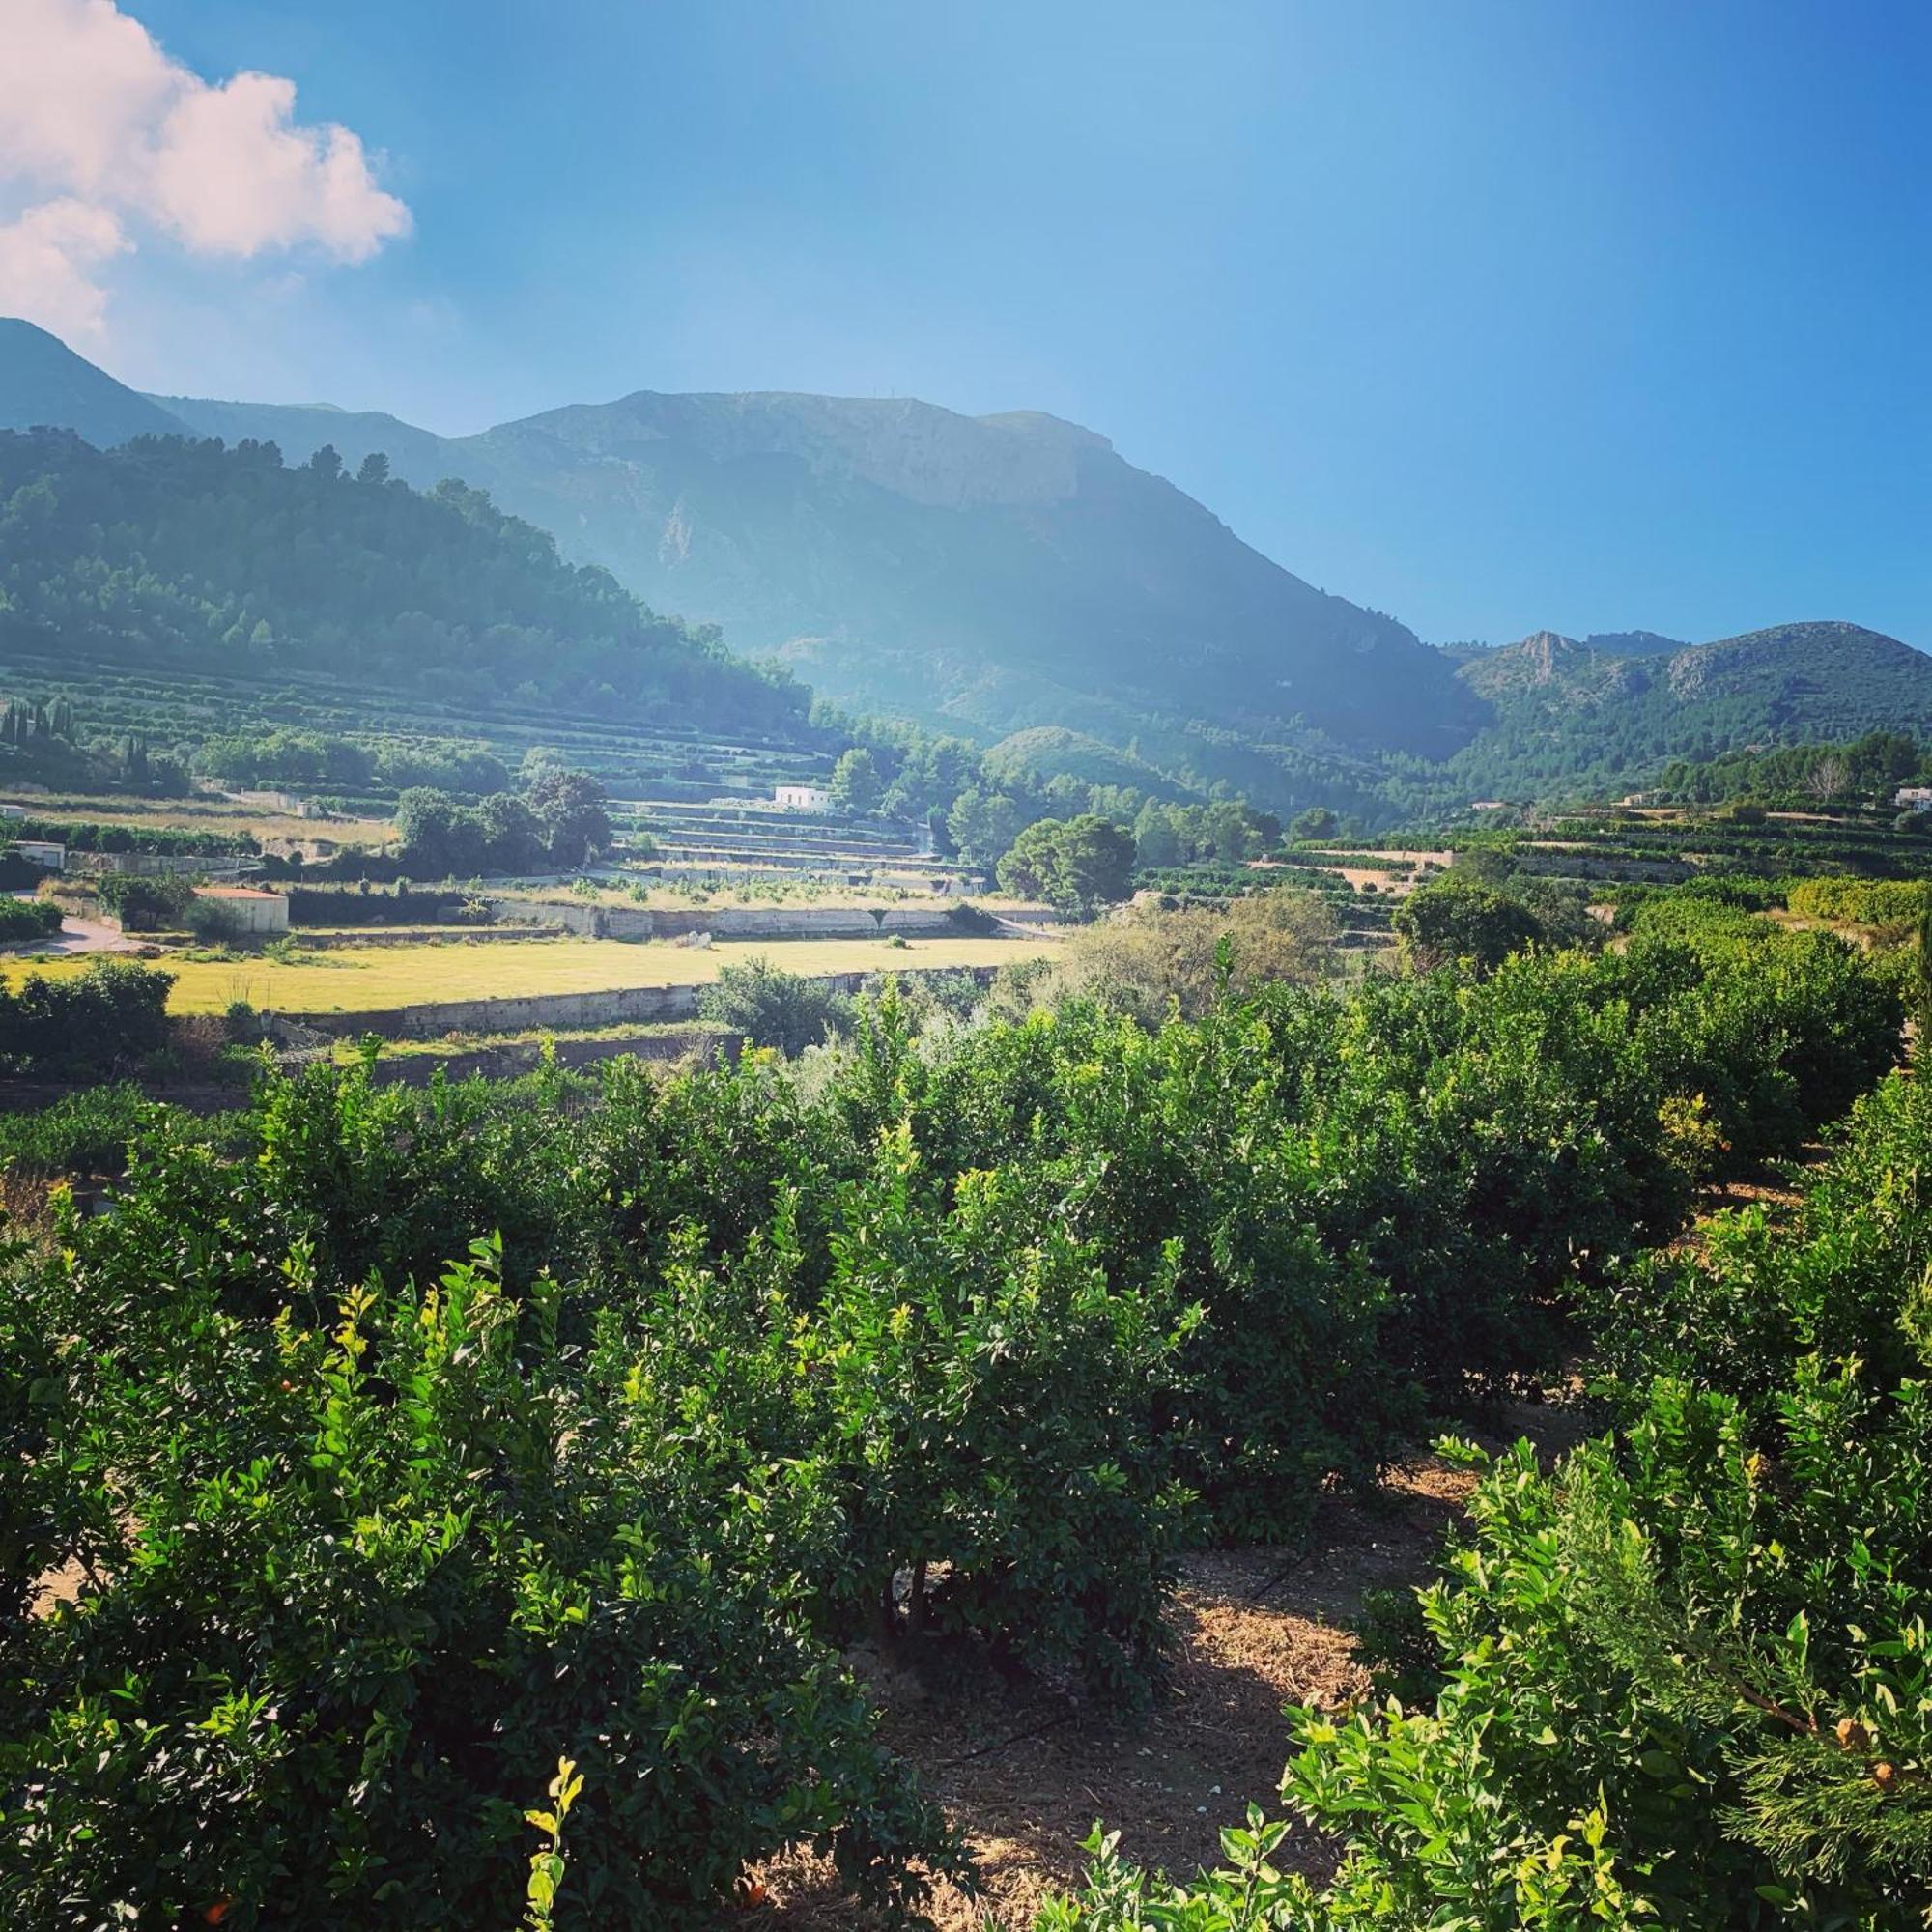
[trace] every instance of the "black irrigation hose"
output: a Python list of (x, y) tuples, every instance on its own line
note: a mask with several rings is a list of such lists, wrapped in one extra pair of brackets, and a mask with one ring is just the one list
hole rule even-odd
[(996, 1753), (1018, 1744), (1040, 1736), (1071, 1720), (1076, 1712), (1070, 1703), (1056, 1715), (1032, 1727), (952, 1758), (939, 1761), (932, 1769), (944, 1771)]

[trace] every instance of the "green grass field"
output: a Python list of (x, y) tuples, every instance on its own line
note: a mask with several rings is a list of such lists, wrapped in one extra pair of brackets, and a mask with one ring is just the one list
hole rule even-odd
[[(220, 1012), (237, 1001), (285, 1013), (376, 1010), (422, 1004), (710, 982), (724, 966), (762, 955), (797, 975), (818, 976), (858, 971), (921, 970), (1003, 965), (1050, 952), (1054, 942), (948, 937), (895, 946), (875, 940), (723, 942), (710, 949), (576, 938), (468, 945), (460, 942), (408, 947), (332, 951), (293, 965), (259, 957), (225, 960), (165, 959), (157, 963), (177, 976), (170, 999), (171, 1012)], [(84, 956), (14, 961), (5, 968), (8, 984), (16, 984), (31, 970), (59, 978), (86, 969)]]

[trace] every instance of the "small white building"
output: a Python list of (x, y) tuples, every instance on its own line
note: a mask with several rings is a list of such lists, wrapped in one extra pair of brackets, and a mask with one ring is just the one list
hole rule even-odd
[(830, 790), (824, 787), (803, 784), (781, 785), (775, 787), (774, 803), (781, 810), (818, 812), (828, 810), (833, 803)]
[(1893, 803), (1897, 806), (1917, 811), (1932, 810), (1932, 787), (1917, 786), (1903, 786), (1896, 791)]
[(12, 848), (16, 855), (30, 864), (52, 872), (64, 872), (66, 866), (66, 847), (61, 843), (38, 840), (20, 840), (14, 842)]
[(211, 901), (222, 907), (242, 932), (252, 934), (280, 934), (289, 931), (290, 901), (287, 895), (253, 888), (223, 885), (212, 885), (193, 888), (195, 898)]

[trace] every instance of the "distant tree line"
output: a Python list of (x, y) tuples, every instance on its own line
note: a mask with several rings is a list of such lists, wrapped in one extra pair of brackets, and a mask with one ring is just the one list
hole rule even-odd
[(512, 774), (489, 746), (474, 741), (383, 738), (371, 741), (307, 730), (274, 728), (257, 731), (236, 730), (204, 741), (193, 757), (196, 772), (239, 786), (361, 791), (372, 785), (399, 790), (413, 786), (429, 786), (455, 792), (485, 794), (508, 788)]
[[(159, 797), (183, 797), (189, 788), (187, 769), (181, 760), (152, 752), (146, 737), (139, 733), (87, 732), (71, 699), (62, 694), (43, 698), (0, 697), (0, 781), (34, 783), (72, 790), (129, 790)], [(6, 621), (5, 603), (0, 601), (0, 628)]]
[[(990, 761), (981, 748), (963, 738), (935, 734), (898, 721), (850, 717), (821, 703), (812, 716), (821, 730), (852, 741), (837, 762), (830, 785), (835, 807), (861, 814), (870, 812), (924, 825), (937, 851), (999, 876), (1004, 888), (1034, 895), (1057, 891), (1061, 903), (1089, 905), (1127, 896), (1135, 870), (1210, 861), (1241, 862), (1275, 849), (1282, 837), (1281, 820), (1233, 796), (1196, 801), (1156, 795), (1144, 785), (1096, 781), (1064, 770), (1042, 777), (1003, 759)], [(1104, 820), (1126, 842), (1125, 871), (1117, 863), (1120, 846), (1110, 841), (1096, 872), (1093, 829), (1079, 835), (1092, 849), (1070, 871), (1045, 856), (1068, 848), (1056, 830), (1038, 831), (1003, 875), (1002, 865), (1033, 827), (1063, 827), (1085, 819)], [(1166, 782), (1150, 771), (1150, 783)]]
[(469, 808), (445, 792), (429, 786), (407, 787), (398, 797), (396, 816), (400, 857), (412, 876), (466, 878), (487, 872), (515, 874), (546, 869), (573, 870), (609, 848), (612, 836), (603, 788), (590, 773), (539, 761), (529, 768), (523, 792), (496, 791)]
[(189, 827), (43, 818), (30, 815), (10, 822), (7, 829), (13, 838), (56, 843), (77, 852), (217, 857), (256, 853), (260, 846), (252, 835)]
[(1865, 802), (1888, 805), (1899, 786), (1925, 782), (1932, 774), (1932, 750), (1902, 731), (1876, 730), (1843, 743), (1827, 742), (1729, 751), (1704, 761), (1678, 759), (1667, 766), (1646, 791), (1662, 802), (1711, 804), (1744, 800), (1763, 803), (1820, 804)]

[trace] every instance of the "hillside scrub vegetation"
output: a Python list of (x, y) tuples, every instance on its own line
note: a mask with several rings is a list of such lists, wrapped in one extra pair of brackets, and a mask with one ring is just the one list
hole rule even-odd
[[(1298, 1541), (1324, 1492), (1364, 1489), (1423, 1432), (1550, 1374), (1618, 1296), (1638, 1256), (1681, 1228), (1700, 1181), (1740, 1153), (1788, 1154), (1887, 1070), (1899, 1046), (1898, 997), (1836, 938), (1685, 924), (1609, 954), (1519, 954), (1491, 973), (1370, 980), (1354, 996), (1268, 984), (1152, 1025), (1078, 997), (1013, 1022), (917, 1015), (894, 990), (859, 1006), (849, 1047), (663, 1079), (621, 1062), (599, 1077), (379, 1088), (360, 1065), (270, 1078), (216, 1136), (171, 1114), (102, 1121), (128, 1163), (115, 1210), (8, 1247), (0, 1321), (0, 1501), (9, 1666), (0, 1683), (0, 1887), (29, 1924), (66, 1917), (429, 1926), (513, 1923), (535, 1842), (524, 1818), (568, 1757), (583, 1780), (564, 1833), (556, 1924), (700, 1924), (748, 1863), (797, 1843), (825, 1850), (855, 1896), (907, 1909), (963, 1855), (913, 1775), (886, 1755), (839, 1655), (851, 1643), (976, 1642), (1020, 1670), (1126, 1708), (1160, 1693), (1177, 1555), (1192, 1542)], [(1618, 1640), (1639, 1648), (1689, 1602), (1714, 1604), (1671, 1527), (1681, 1490), (1604, 1463), (1601, 1514), (1631, 1507), (1660, 1542), (1601, 1584), (1656, 1582)], [(1376, 1718), (1308, 1743), (1310, 1791), (1367, 1778), (1399, 1833), (1429, 1793), (1393, 1794), (1435, 1736)], [(1870, 1651), (1833, 1636), (1837, 1585), (1798, 1568), (1776, 1585), (1817, 1627), (1811, 1668), (1849, 1686)], [(1519, 1827), (1515, 1785), (1463, 1831), (1515, 1831), (1528, 1858), (1600, 1802), (1569, 1780)], [(1533, 1471), (1504, 1472), (1494, 1517), (1545, 1546)], [(1749, 1869), (1810, 1885), (1811, 1840), (1767, 1833)], [(1442, 1745), (1450, 1787), (1491, 1801), (1465, 1728)], [(1607, 1825), (1570, 1833), (1550, 1895), (1623, 1820), (1619, 1783)], [(1686, 1439), (1727, 1483), (1728, 1426), (1716, 1411)], [(1336, 1897), (1381, 1885), (1363, 1851)], [(1869, 1645), (1892, 1641), (1875, 1575)], [(1551, 1660), (1553, 1692), (1596, 1665)], [(1707, 1538), (1710, 1565), (1761, 1560)], [(1729, 1850), (1696, 1869), (1730, 1884)]]
[(1036, 979), (1031, 997), (1056, 1003), (1075, 994), (1093, 997), (1157, 1027), (1173, 1002), (1183, 1015), (1197, 1020), (1229, 995), (1246, 996), (1269, 984), (1318, 986), (1333, 974), (1337, 923), (1328, 903), (1318, 895), (1288, 889), (1233, 898), (1223, 908), (1140, 901), (1097, 923), (1073, 928), (1055, 957), (1051, 972)]

